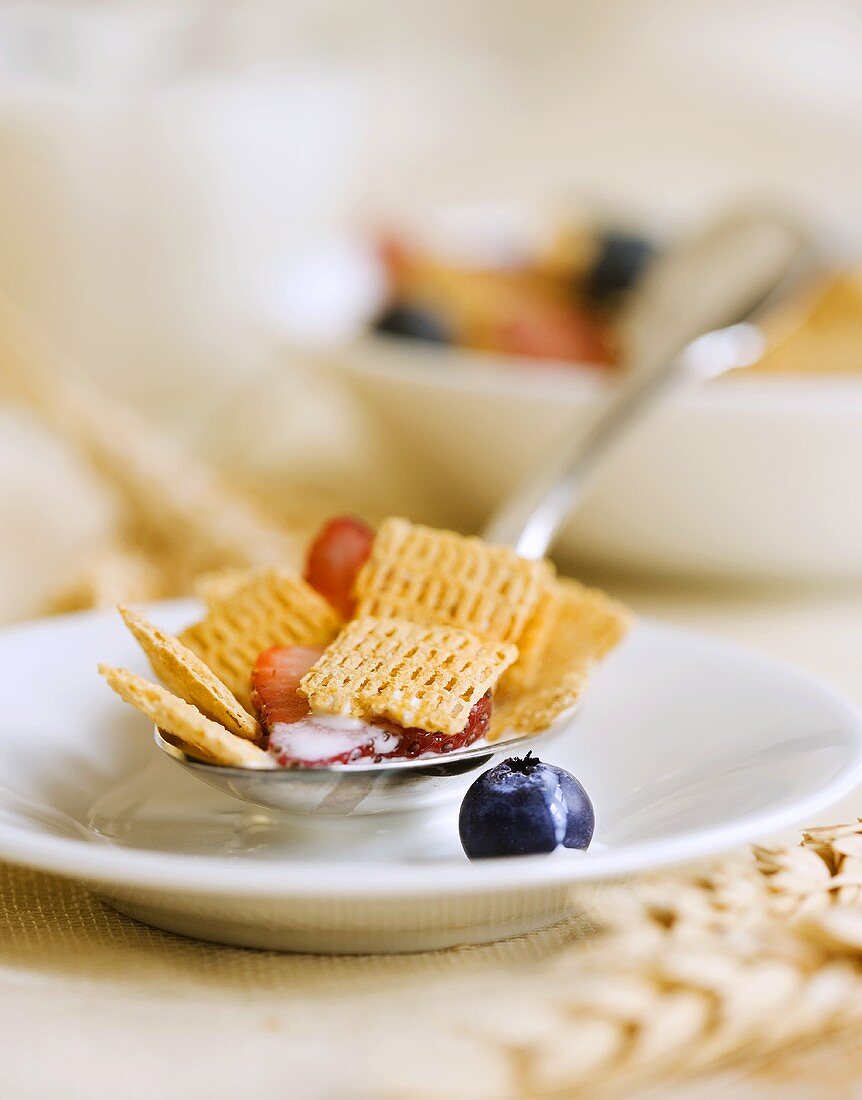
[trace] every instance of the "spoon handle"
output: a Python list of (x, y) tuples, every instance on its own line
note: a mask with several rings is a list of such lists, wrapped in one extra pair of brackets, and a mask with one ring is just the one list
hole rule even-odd
[(510, 546), (525, 558), (543, 557), (587, 489), (596, 470), (645, 414), (680, 383), (705, 380), (756, 360), (763, 348), (760, 330), (748, 320), (755, 318), (791, 285), (795, 285), (806, 270), (807, 240), (794, 225), (756, 212), (739, 212), (713, 224), (706, 232), (690, 239), (656, 264), (648, 274), (628, 321), (629, 365), (614, 395), (583, 436), (571, 439), (568, 432), (527, 475), (484, 528), (483, 537), (490, 542)]

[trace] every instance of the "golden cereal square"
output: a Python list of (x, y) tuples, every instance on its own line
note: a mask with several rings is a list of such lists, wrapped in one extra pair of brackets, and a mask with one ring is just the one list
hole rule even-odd
[(146, 654), (155, 673), (169, 690), (197, 708), (202, 714), (223, 726), (230, 732), (252, 741), (259, 740), (260, 730), (257, 722), (202, 660), (176, 638), (162, 630), (141, 614), (125, 607), (119, 606), (121, 617)]
[(179, 740), (190, 753), (205, 761), (227, 766), (258, 768), (274, 767), (274, 761), (270, 755), (247, 740), (236, 736), (202, 714), (194, 706), (175, 696), (161, 686), (153, 683), (125, 669), (100, 665), (99, 670), (110, 686), (119, 696), (145, 716), (160, 729)]
[(561, 578), (556, 583), (559, 602), (559, 612), (553, 638), (554, 650), (560, 649), (574, 657), (583, 658), (591, 662), (599, 662), (623, 640), (631, 627), (632, 614), (626, 607), (600, 590), (587, 587), (577, 581), (567, 578)]
[(249, 568), (233, 567), (226, 567), (221, 569), (208, 571), (197, 576), (194, 581), (193, 588), (194, 595), (209, 609), (230, 596), (253, 577), (255, 571)]
[(494, 703), (489, 739), (494, 740), (509, 734), (538, 733), (547, 728), (578, 704), (588, 684), (591, 669), (622, 641), (630, 626), (631, 616), (627, 609), (598, 590), (588, 588), (573, 580), (561, 579), (553, 583), (551, 594), (554, 609), (545, 613), (553, 617), (553, 628), (547, 632), (543, 650), (535, 657), (531, 681), (518, 677), (516, 664), (504, 677)]
[(552, 583), (543, 590), (536, 608), (526, 625), (517, 643), (519, 652), (516, 662), (506, 671), (501, 682), (501, 689), (505, 687), (520, 691), (527, 690), (536, 683), (541, 673), (541, 663), (544, 659), (547, 647), (560, 615), (560, 601), (556, 584)]
[(554, 571), (548, 562), (522, 560), (510, 548), (490, 546), (479, 539), (417, 525), (392, 517), (380, 526), (369, 557), (356, 581), (357, 617), (403, 618), (425, 625), (449, 625), (498, 641), (517, 643)]
[(488, 642), (471, 633), (447, 626), (423, 626), (401, 618), (366, 618), (351, 620), (300, 683), (300, 689), (308, 698), (313, 709), (335, 715), (387, 718), (406, 728), (413, 727), (453, 735), (464, 731), (472, 706), (494, 686), (502, 673), (515, 659), (518, 651), (514, 645)]
[(269, 647), (289, 645), (325, 645), (336, 635), (340, 620), (328, 602), (295, 573), (281, 568), (255, 570), (250, 578), (211, 605), (204, 620), (180, 633), (180, 641), (199, 656), (226, 685), (247, 710), (251, 710), (251, 673), (258, 656)]

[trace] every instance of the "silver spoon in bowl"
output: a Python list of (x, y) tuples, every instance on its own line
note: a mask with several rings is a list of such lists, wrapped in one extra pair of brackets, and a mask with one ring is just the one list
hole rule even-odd
[[(623, 381), (586, 433), (575, 440), (564, 438), (532, 469), (487, 524), (482, 536), (491, 543), (511, 546), (521, 557), (543, 558), (583, 496), (599, 466), (644, 416), (680, 386), (707, 380), (754, 361), (764, 349), (758, 319), (815, 269), (806, 235), (778, 216), (742, 211), (716, 222), (706, 231), (678, 244), (648, 270), (623, 326), (626, 369)], [(478, 742), (444, 756), (304, 768), (240, 769), (195, 761), (156, 730), (156, 743), (166, 754), (208, 784), (252, 804), (286, 812), (340, 817), (418, 810), (457, 794), (463, 785), (452, 781), (485, 766), (494, 756), (550, 742), (569, 727), (575, 712), (569, 712), (541, 734)]]
[(482, 768), (495, 756), (505, 753), (509, 755), (550, 742), (567, 728), (576, 712), (575, 708), (542, 733), (500, 739), (496, 742), (481, 741), (444, 755), (407, 759), (393, 759), (375, 763), (371, 761), (303, 768), (260, 769), (228, 767), (205, 763), (188, 756), (156, 729), (155, 742), (165, 753), (206, 783), (252, 804), (292, 813), (345, 817), (424, 809), (455, 795), (459, 788), (451, 780)]

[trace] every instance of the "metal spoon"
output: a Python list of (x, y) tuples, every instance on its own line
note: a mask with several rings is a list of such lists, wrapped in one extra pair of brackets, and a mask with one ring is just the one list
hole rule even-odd
[(519, 736), (497, 742), (483, 742), (433, 758), (393, 760), (379, 763), (367, 762), (299, 769), (279, 768), (271, 770), (226, 767), (204, 763), (191, 758), (156, 730), (155, 741), (160, 749), (209, 785), (250, 803), (285, 812), (345, 817), (424, 809), (450, 798), (461, 788), (451, 780), (483, 768), (494, 757), (504, 752), (509, 755), (550, 742), (566, 730), (575, 715), (570, 712), (548, 729), (538, 734)]
[[(639, 420), (678, 385), (706, 380), (754, 360), (764, 345), (755, 320), (814, 267), (805, 236), (796, 227), (779, 218), (758, 213), (739, 213), (715, 223), (704, 233), (681, 243), (650, 269), (625, 324), (627, 369), (623, 382), (584, 437), (563, 440), (533, 469), (487, 525), (483, 535), (487, 541), (512, 546), (522, 557), (543, 557), (580, 500), (599, 465)], [(416, 759), (298, 769), (253, 770), (221, 767), (192, 760), (156, 731), (156, 744), (201, 780), (247, 802), (282, 811), (343, 817), (414, 810), (456, 795), (464, 784), (453, 780), (480, 768), (497, 755), (514, 751), (528, 741), (532, 747), (549, 741), (569, 728), (574, 714), (567, 714), (543, 734), (478, 744), (436, 759)]]

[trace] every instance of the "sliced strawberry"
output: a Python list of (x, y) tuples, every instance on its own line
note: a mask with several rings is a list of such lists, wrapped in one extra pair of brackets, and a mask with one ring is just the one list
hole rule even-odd
[(374, 530), (357, 518), (349, 516), (341, 516), (329, 520), (320, 531), (308, 550), (305, 574), (306, 581), (325, 598), (347, 619), (353, 613), (353, 589), (355, 580), (360, 568), (369, 557), (374, 539)]
[(564, 362), (607, 364), (613, 361), (605, 334), (596, 319), (568, 303), (563, 303), (537, 296), (525, 297), (518, 306), (504, 317), (499, 318), (491, 339), (491, 349), (529, 358), (558, 360)]
[(412, 758), (429, 753), (443, 754), (469, 746), (485, 734), (489, 726), (492, 709), (492, 698), (489, 692), (476, 702), (470, 712), (465, 728), (461, 733), (454, 735), (430, 732), (416, 728), (403, 728), (385, 720), (378, 720), (374, 724), (400, 737), (399, 743), (395, 751), (383, 754), (388, 757)]
[(288, 646), (270, 648), (259, 656), (252, 673), (252, 701), (266, 729), (270, 729), (277, 723), (295, 723), (309, 714), (308, 700), (297, 692), (300, 681), (323, 653), (323, 647)]
[(418, 258), (413, 250), (406, 240), (395, 232), (387, 231), (381, 235), (377, 243), (377, 254), (385, 270), (391, 288), (397, 291), (409, 278), (412, 271), (417, 264)]

